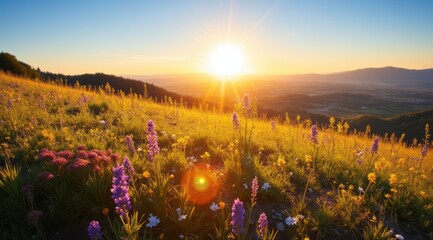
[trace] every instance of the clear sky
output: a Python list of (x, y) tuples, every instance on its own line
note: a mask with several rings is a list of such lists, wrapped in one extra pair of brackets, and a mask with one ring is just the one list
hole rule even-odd
[(193, 73), (205, 71), (206, 60), (213, 48), (224, 42), (233, 42), (240, 46), (251, 72), (262, 74), (323, 73), (369, 67), (393, 66), (418, 69), (433, 67), (433, 1), (398, 0), (279, 0), (243, 0), (231, 1), (221, 0), (143, 1), (115, 0), (40, 1), (0, 0), (0, 51), (12, 53), (19, 59), (43, 70), (68, 74), (101, 72), (120, 75)]

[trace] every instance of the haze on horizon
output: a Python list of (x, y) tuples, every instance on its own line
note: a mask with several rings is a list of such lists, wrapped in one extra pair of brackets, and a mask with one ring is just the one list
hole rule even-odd
[(158, 1), (28, 1), (0, 1), (0, 32), (0, 51), (9, 52), (21, 60), (45, 71), (68, 74), (75, 74), (101, 72), (118, 75), (175, 74), (206, 72), (206, 63), (212, 50), (219, 45), (229, 42), (240, 46), (251, 74), (281, 74), (326, 73), (370, 67), (392, 66), (415, 69), (433, 68), (433, 1), (373, 1), (300, 1), (205, 1), (191, 0), (166, 3)]

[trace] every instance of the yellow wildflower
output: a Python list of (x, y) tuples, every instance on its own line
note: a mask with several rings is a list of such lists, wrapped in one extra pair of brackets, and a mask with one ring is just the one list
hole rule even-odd
[(170, 179), (174, 179), (174, 174), (170, 174)]
[(286, 162), (285, 163), (284, 157), (282, 157), (280, 156), (277, 161), (277, 166), (281, 168), (285, 166)]
[(221, 201), (220, 200), (219, 204), (218, 204), (221, 209), (223, 209), (225, 207), (225, 203)]
[(391, 190), (390, 191), (394, 193), (397, 193), (398, 192), (396, 188), (391, 188)]
[(388, 192), (386, 195), (385, 193), (385, 196), (388, 200), (391, 196)]
[(391, 174), (389, 180), (390, 185), (395, 185), (397, 182), (397, 178), (396, 174)]
[(375, 183), (376, 182), (376, 178), (377, 178), (375, 173), (372, 172), (368, 174), (368, 179), (371, 183)]
[(148, 171), (144, 171), (146, 172), (143, 172), (143, 177), (145, 178), (149, 178), (150, 177), (150, 173)]
[(309, 155), (305, 155), (305, 161), (308, 165), (309, 164), (312, 162), (312, 157)]

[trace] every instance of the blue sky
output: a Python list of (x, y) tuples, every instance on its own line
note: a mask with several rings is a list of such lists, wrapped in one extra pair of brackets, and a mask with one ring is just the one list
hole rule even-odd
[(253, 72), (264, 74), (275, 74), (337, 71), (368, 67), (394, 66), (419, 69), (433, 67), (433, 1), (372, 1), (323, 0), (309, 1), (294, 0), (282, 1), (249, 1), (245, 0), (229, 1), (45, 1), (14, 1), (0, 1), (0, 50), (14, 54), (19, 59), (44, 70), (69, 74), (104, 72), (114, 74), (156, 74), (202, 72), (208, 55), (217, 44), (229, 41), (240, 45)]

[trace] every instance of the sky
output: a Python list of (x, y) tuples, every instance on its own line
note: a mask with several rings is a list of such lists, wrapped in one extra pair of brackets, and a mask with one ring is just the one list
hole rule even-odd
[(206, 72), (209, 56), (216, 47), (226, 42), (236, 44), (242, 51), (249, 73), (262, 74), (328, 73), (362, 68), (392, 66), (416, 69), (433, 68), (433, 1), (385, 0), (285, 0), (231, 0), (135, 1), (129, 0), (119, 1), (111, 0), (41, 1), (0, 0), (0, 51), (12, 53), (20, 60), (46, 71), (67, 74), (77, 74), (101, 72), (118, 75), (174, 74)]

